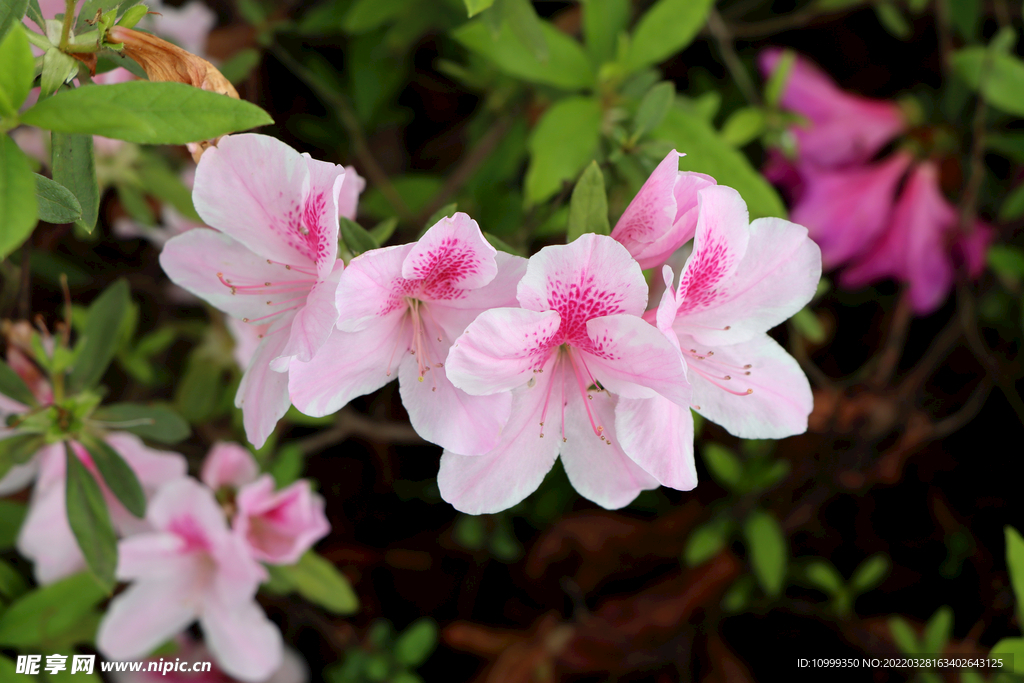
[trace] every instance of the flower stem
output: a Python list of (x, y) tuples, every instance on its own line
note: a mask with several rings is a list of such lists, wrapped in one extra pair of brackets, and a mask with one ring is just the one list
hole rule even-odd
[(66, 4), (65, 15), (63, 21), (61, 37), (59, 47), (62, 51), (66, 51), (68, 47), (71, 28), (74, 17), (77, 0), (66, 0)]

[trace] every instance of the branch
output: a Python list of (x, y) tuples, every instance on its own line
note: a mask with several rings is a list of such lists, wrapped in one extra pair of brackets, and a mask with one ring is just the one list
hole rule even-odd
[(719, 48), (723, 60), (737, 86), (751, 105), (760, 105), (760, 97), (758, 91), (738, 56), (733, 45), (733, 35), (729, 28), (713, 6), (708, 15), (707, 25)]
[(374, 442), (381, 443), (423, 444), (423, 440), (407, 422), (377, 421), (346, 407), (340, 411), (334, 424), (328, 428), (298, 441), (296, 445), (306, 455), (321, 451), (355, 436), (362, 437)]

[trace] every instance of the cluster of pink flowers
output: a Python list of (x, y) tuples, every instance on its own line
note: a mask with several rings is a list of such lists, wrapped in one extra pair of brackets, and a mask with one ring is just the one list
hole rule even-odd
[[(820, 252), (803, 227), (777, 218), (750, 221), (739, 194), (704, 175), (680, 172), (675, 150), (656, 168), (609, 236), (586, 234), (568, 245), (548, 246), (527, 259), (495, 251), (472, 218), (460, 212), (431, 226), (418, 242), (366, 251), (345, 267), (337, 258), (338, 215), (352, 209), (361, 186), (340, 166), (314, 161), (274, 139), (258, 135), (226, 136), (200, 160), (194, 193), (195, 208), (212, 230), (195, 230), (167, 241), (160, 262), (173, 282), (252, 327), (260, 337), (236, 396), (250, 441), (262, 445), (290, 404), (309, 415), (325, 415), (397, 378), (412, 425), (427, 440), (444, 447), (438, 481), (443, 498), (462, 511), (480, 513), (507, 509), (534, 491), (560, 455), (572, 483), (583, 496), (607, 508), (622, 508), (642, 490), (664, 485), (682, 490), (695, 487), (692, 408), (744, 438), (776, 438), (805, 431), (812, 402), (810, 387), (797, 363), (765, 333), (808, 303), (820, 277)], [(648, 309), (648, 286), (641, 269), (661, 267), (692, 239), (692, 249), (676, 283), (670, 265), (661, 270), (667, 289), (656, 306)]]
[[(837, 278), (843, 287), (858, 288), (890, 277), (906, 285), (913, 310), (921, 315), (933, 312), (946, 300), (958, 268), (974, 279), (984, 268), (986, 250), (993, 230), (979, 220), (961, 232), (959, 214), (941, 193), (938, 163), (932, 158), (918, 159), (904, 146), (884, 158), (875, 160), (876, 155), (909, 127), (905, 113), (896, 102), (872, 100), (843, 92), (820, 70), (803, 57), (796, 58), (780, 101), (783, 107), (804, 116), (806, 122), (791, 129), (796, 143), (796, 156), (792, 161), (776, 151), (771, 154), (764, 175), (784, 189), (793, 203), (792, 219), (808, 228), (813, 239), (820, 245), (824, 269), (844, 268)], [(773, 71), (781, 58), (780, 49), (762, 52), (759, 65), (766, 75)]]

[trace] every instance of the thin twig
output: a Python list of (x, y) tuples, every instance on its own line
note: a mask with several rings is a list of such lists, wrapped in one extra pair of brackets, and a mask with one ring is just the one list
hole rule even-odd
[(760, 97), (758, 91), (736, 52), (733, 43), (733, 35), (730, 30), (716, 10), (712, 7), (708, 14), (707, 25), (719, 48), (722, 58), (734, 81), (749, 103), (756, 106), (760, 104)]
[(296, 445), (306, 455), (322, 451), (328, 447), (342, 442), (353, 436), (359, 436), (378, 443), (391, 443), (414, 444), (423, 443), (423, 440), (408, 423), (377, 421), (347, 408), (338, 413), (337, 419), (331, 427), (298, 441)]
[(912, 318), (912, 309), (908, 293), (904, 291), (899, 298), (884, 345), (877, 357), (877, 365), (868, 382), (869, 385), (877, 389), (887, 386), (892, 378), (903, 352), (905, 341)]
[[(761, 38), (793, 29), (804, 27), (819, 19), (828, 19), (840, 13), (833, 11), (823, 12), (816, 10), (813, 4), (801, 10), (796, 11), (774, 18), (756, 22), (746, 23), (734, 23), (729, 26), (730, 33), (735, 38), (745, 39), (752, 38)], [(845, 6), (842, 12), (847, 12), (860, 8), (860, 4)]]
[(897, 390), (897, 394), (901, 402), (917, 391), (920, 387), (949, 354), (955, 345), (961, 338), (963, 334), (963, 327), (959, 318), (953, 318), (932, 342), (922, 357), (918, 362), (902, 380)]
[(988, 374), (1004, 394), (1016, 414), (1019, 421), (1024, 425), (1024, 402), (1018, 394), (1012, 381), (1007, 381), (1007, 374), (1002, 369), (998, 361), (992, 357), (990, 352), (981, 336), (977, 326), (973, 296), (965, 286), (961, 286), (958, 291), (959, 311), (968, 345), (977, 359), (984, 367)]
[(412, 219), (410, 211), (370, 149), (365, 134), (359, 121), (346, 97), (341, 93), (325, 85), (319, 77), (281, 46), (275, 44), (272, 48), (273, 54), (291, 71), (305, 82), (330, 108), (351, 137), (355, 153), (372, 183), (376, 186), (389, 202), (404, 222)]
[(959, 430), (973, 420), (981, 411), (994, 385), (991, 377), (986, 376), (960, 409), (932, 425), (931, 440), (939, 440)]

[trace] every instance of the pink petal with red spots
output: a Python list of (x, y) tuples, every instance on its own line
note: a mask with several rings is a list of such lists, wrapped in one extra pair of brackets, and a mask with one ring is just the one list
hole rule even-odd
[(401, 277), (402, 262), (413, 247), (413, 243), (368, 251), (351, 260), (340, 279), (336, 293), (336, 301), (339, 317), (337, 325), (339, 329), (348, 332), (360, 331), (373, 324), (377, 318), (399, 311), (404, 311), (408, 304), (406, 298), (418, 290), (417, 284)]
[(444, 217), (428, 230), (415, 244), (402, 263), (401, 275), (404, 279), (421, 281), (421, 299), (426, 300), (444, 300), (458, 297), (460, 290), (480, 288), (489, 283), (497, 273), (495, 258), (496, 251), (484, 238), (477, 223), (466, 214), (460, 212), (451, 217)]
[(345, 179), (345, 169), (337, 165), (312, 159), (308, 154), (303, 154), (309, 171), (309, 185), (304, 197), (303, 210), (301, 221), (308, 234), (304, 234), (307, 249), (316, 264), (318, 276), (322, 279), (330, 275), (337, 261), (339, 226), (339, 211), (338, 206)]
[(289, 338), (279, 357), (271, 361), (271, 369), (278, 372), (287, 372), (289, 362), (293, 358), (301, 362), (309, 361), (326, 341), (335, 327), (338, 319), (336, 300), (336, 290), (344, 267), (342, 261), (334, 260), (334, 272), (316, 283), (295, 315), (289, 328)]

